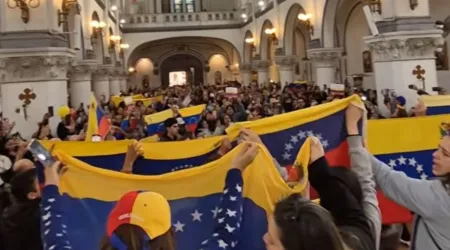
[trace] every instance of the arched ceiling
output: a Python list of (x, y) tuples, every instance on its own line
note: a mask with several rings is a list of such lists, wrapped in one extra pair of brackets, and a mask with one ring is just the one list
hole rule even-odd
[(130, 55), (128, 65), (131, 66), (135, 64), (140, 58), (150, 58), (154, 64), (160, 64), (162, 60), (169, 55), (186, 53), (187, 54), (196, 55), (203, 62), (207, 61), (213, 54), (220, 54), (225, 57), (229, 64), (240, 63), (241, 59), (239, 53), (233, 45), (227, 41), (215, 38), (193, 37), (174, 37), (176, 38), (163, 39), (149, 42), (139, 45)]

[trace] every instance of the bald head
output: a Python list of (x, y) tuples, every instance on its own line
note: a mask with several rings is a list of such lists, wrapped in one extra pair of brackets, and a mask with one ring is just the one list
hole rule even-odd
[(35, 168), (35, 166), (33, 162), (27, 159), (22, 159), (15, 162), (15, 164), (13, 166), (13, 172), (17, 174), (20, 173), (22, 173), (28, 170)]

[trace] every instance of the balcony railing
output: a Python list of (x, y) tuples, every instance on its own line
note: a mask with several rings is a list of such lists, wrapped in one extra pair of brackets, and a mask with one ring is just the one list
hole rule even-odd
[(236, 26), (242, 24), (243, 22), (237, 11), (223, 11), (221, 12), (203, 12), (181, 13), (146, 14), (142, 14), (126, 15), (122, 17), (127, 21), (123, 26), (124, 29), (147, 29), (176, 28), (193, 26), (191, 27), (208, 26)]

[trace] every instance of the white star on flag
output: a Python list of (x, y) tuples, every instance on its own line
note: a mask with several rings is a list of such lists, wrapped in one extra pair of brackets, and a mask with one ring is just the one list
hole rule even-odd
[(297, 136), (291, 136), (291, 140), (290, 141), (295, 144), (296, 142), (297, 144), (298, 140)]
[(308, 132), (307, 130), (307, 135), (310, 136), (314, 136), (314, 135), (313, 131), (309, 130)]
[(230, 225), (226, 224), (225, 229), (230, 233), (232, 233), (236, 228), (231, 227)]
[(299, 133), (297, 134), (300, 139), (302, 139), (306, 138), (306, 133), (303, 131), (299, 131)]
[(237, 197), (235, 196), (230, 196), (230, 201), (236, 201), (237, 199)]
[(218, 242), (220, 248), (226, 249), (228, 246), (228, 244), (223, 241), (224, 240), (219, 239)]
[[(242, 192), (242, 188), (238, 183), (236, 186), (236, 189), (239, 193)], [(219, 211), (220, 211), (220, 210), (219, 209)]]
[(285, 144), (285, 150), (288, 151), (292, 150), (293, 148), (293, 147), (290, 143), (286, 143), (288, 144)]
[(227, 210), (226, 214), (230, 217), (236, 217), (236, 215), (237, 211), (233, 211), (228, 209)]
[(398, 157), (399, 164), (402, 165), (406, 165), (406, 158), (405, 158), (401, 155), (399, 159)]
[(421, 164), (417, 164), (416, 169), (418, 173), (424, 172), (423, 171), (423, 165)]
[(390, 160), (388, 165), (392, 168), (396, 167), (396, 160), (392, 159)]
[(219, 218), (218, 221), (219, 224), (223, 223), (225, 220), (225, 218)]
[(179, 221), (178, 220), (176, 224), (174, 224), (175, 230), (175, 232), (181, 232), (185, 231), (183, 229), (185, 225), (186, 224), (183, 224)]
[(422, 180), (427, 180), (428, 176), (426, 175), (428, 174), (422, 173), (420, 177)]
[(211, 211), (213, 214), (213, 218), (216, 218), (218, 213), (219, 213), (219, 208), (217, 207), (216, 206), (214, 210), (211, 210)]
[(329, 144), (327, 140), (323, 140), (322, 143), (323, 147), (326, 148), (330, 145)]
[(409, 160), (409, 165), (414, 166), (416, 166), (417, 162), (415, 159), (416, 158), (407, 159)]
[(282, 156), (284, 160), (289, 160), (291, 158), (291, 154), (290, 154), (286, 152), (282, 155)]
[(193, 217), (193, 221), (197, 221), (201, 222), (201, 217), (203, 214), (198, 212), (196, 209), (195, 212), (191, 214)]

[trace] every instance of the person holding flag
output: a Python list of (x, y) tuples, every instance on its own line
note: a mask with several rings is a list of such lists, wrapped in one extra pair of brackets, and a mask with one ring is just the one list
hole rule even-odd
[(88, 125), (86, 135), (86, 141), (103, 141), (106, 137), (110, 131), (111, 126), (110, 122), (105, 115), (103, 110), (98, 105), (94, 95), (92, 93), (91, 98), (91, 102), (89, 106), (88, 119)]

